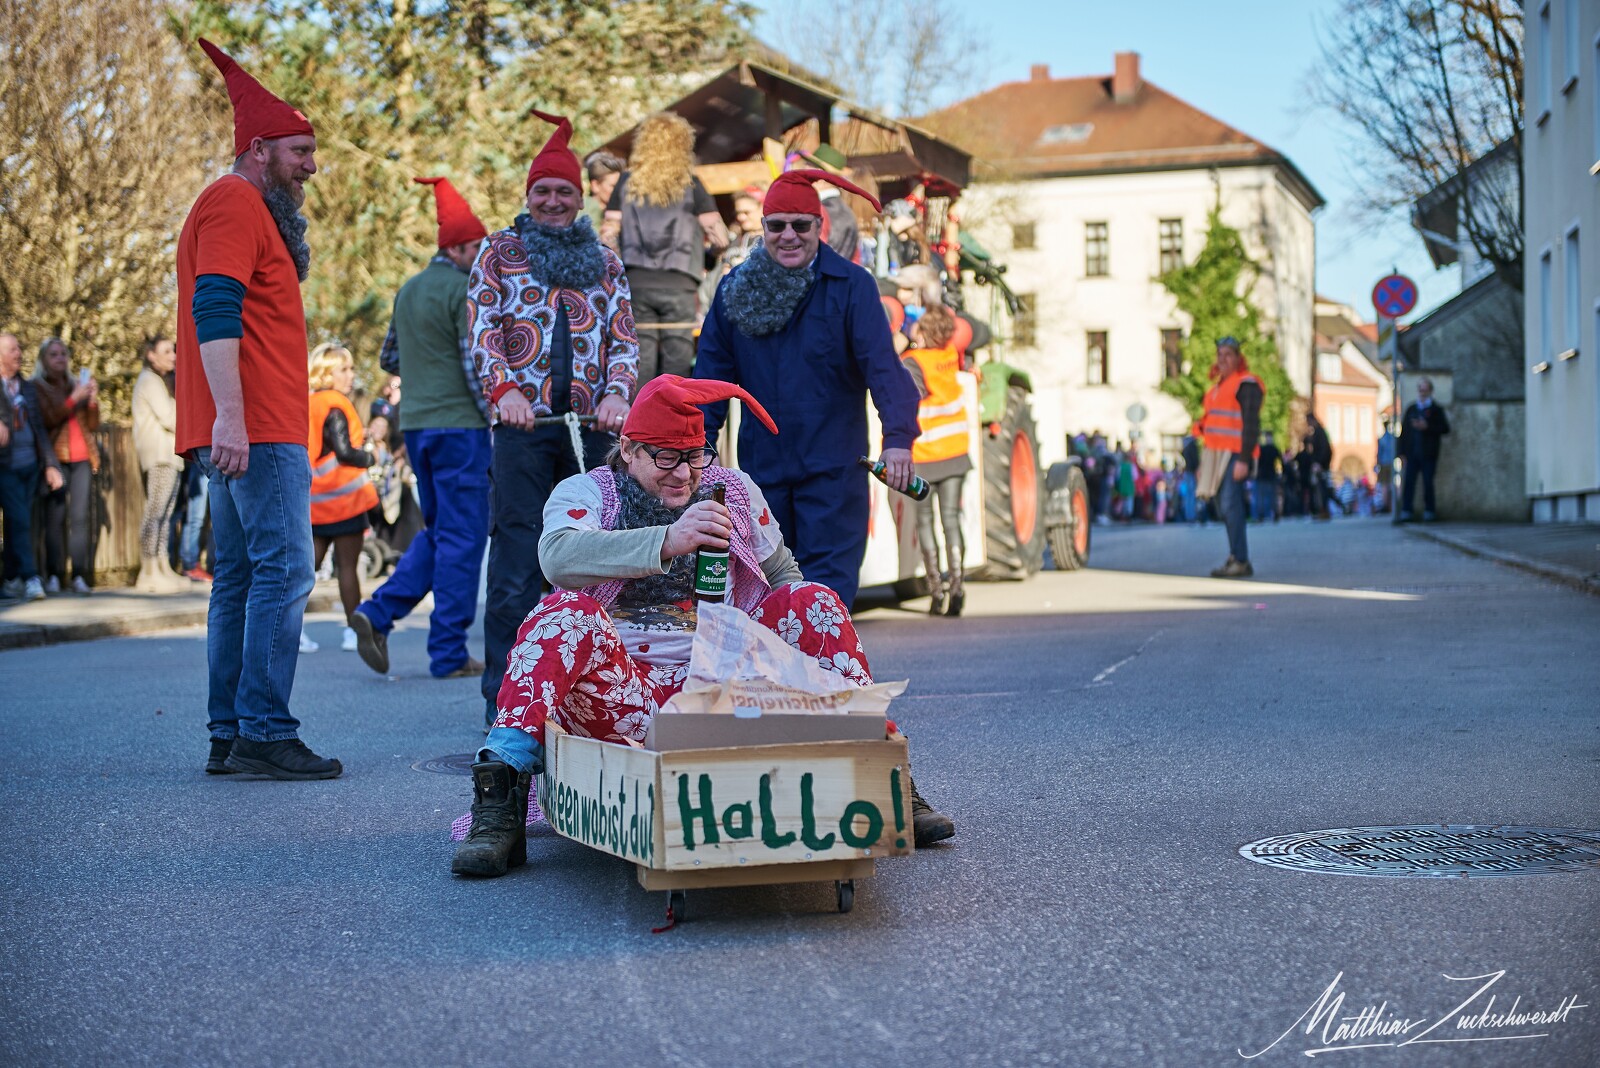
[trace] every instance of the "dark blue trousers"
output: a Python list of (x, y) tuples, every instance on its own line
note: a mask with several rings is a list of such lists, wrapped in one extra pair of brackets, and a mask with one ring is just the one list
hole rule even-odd
[(409, 460), (416, 477), (424, 528), (412, 541), (387, 580), (357, 609), (370, 618), (378, 632), (387, 633), (431, 591), (434, 598), (428, 644), (431, 674), (439, 678), (458, 670), (468, 661), (467, 633), (475, 617), (480, 574), (489, 528), (489, 472), (491, 460), (490, 432), (486, 429), (448, 429), (407, 430), (404, 435)]
[(867, 543), (870, 506), (868, 475), (865, 471), (853, 465), (836, 472), (814, 475), (799, 481), (759, 484), (805, 579), (830, 587), (847, 607), (852, 604), (856, 595)]
[[(538, 544), (543, 528), (543, 512), (550, 492), (560, 480), (579, 473), (566, 426), (539, 427), (530, 431), (501, 425), (495, 428), (492, 471), (491, 535), (484, 620), (485, 668), (480, 687), (486, 703), (486, 724), (492, 724), (497, 714), (496, 702), (509, 655), (522, 623), (544, 595), (544, 577), (539, 565)], [(583, 437), (586, 469), (601, 465), (615, 438), (608, 433), (585, 431)]]

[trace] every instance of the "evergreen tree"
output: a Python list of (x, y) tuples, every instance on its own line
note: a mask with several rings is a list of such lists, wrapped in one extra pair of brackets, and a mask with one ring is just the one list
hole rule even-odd
[(1220, 203), (1209, 212), (1205, 245), (1196, 260), (1164, 274), (1158, 280), (1176, 298), (1178, 309), (1191, 318), (1191, 328), (1182, 343), (1183, 375), (1163, 381), (1162, 390), (1180, 399), (1193, 417), (1199, 418), (1205, 393), (1212, 384), (1216, 341), (1227, 336), (1236, 337), (1251, 372), (1261, 379), (1266, 393), (1261, 414), (1261, 429), (1274, 431), (1280, 442), (1286, 442), (1294, 389), (1282, 366), (1274, 337), (1263, 332), (1260, 311), (1250, 299), (1260, 267), (1249, 257), (1239, 232), (1222, 221)]

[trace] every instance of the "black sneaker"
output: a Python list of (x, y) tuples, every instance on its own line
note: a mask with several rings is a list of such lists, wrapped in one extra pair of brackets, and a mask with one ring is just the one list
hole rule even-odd
[(336, 759), (319, 757), (297, 738), (266, 742), (260, 742), (240, 737), (234, 742), (224, 764), (228, 771), (260, 774), (282, 780), (309, 780), (337, 778), (342, 772), (342, 764)]
[(390, 664), (387, 646), (387, 635), (378, 631), (370, 618), (358, 610), (351, 615), (350, 625), (357, 638), (357, 650), (360, 657), (367, 666), (379, 674), (388, 674)]
[(226, 766), (226, 762), (233, 744), (231, 739), (211, 738), (210, 743), (210, 752), (205, 767), (205, 773), (213, 775), (222, 775), (233, 774), (235, 769)]

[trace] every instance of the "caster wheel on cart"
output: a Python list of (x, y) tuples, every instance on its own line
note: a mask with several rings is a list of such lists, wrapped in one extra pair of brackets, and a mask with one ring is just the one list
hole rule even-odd
[(836, 882), (838, 910), (841, 914), (850, 912), (853, 908), (854, 894), (854, 885), (853, 880), (844, 880)]
[(685, 892), (681, 890), (674, 890), (669, 892), (669, 909), (675, 922), (683, 922), (687, 917)]

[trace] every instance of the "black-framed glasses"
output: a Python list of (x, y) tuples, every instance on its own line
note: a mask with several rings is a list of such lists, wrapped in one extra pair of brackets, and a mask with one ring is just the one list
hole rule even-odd
[(792, 228), (797, 235), (803, 235), (810, 231), (816, 220), (808, 218), (797, 220), (783, 220), (767, 218), (762, 221), (767, 233), (774, 235), (782, 234), (786, 228)]
[(657, 468), (663, 470), (672, 470), (685, 462), (692, 470), (702, 470), (714, 463), (717, 455), (715, 450), (708, 447), (684, 450), (656, 447), (641, 443), (640, 447), (649, 455)]

